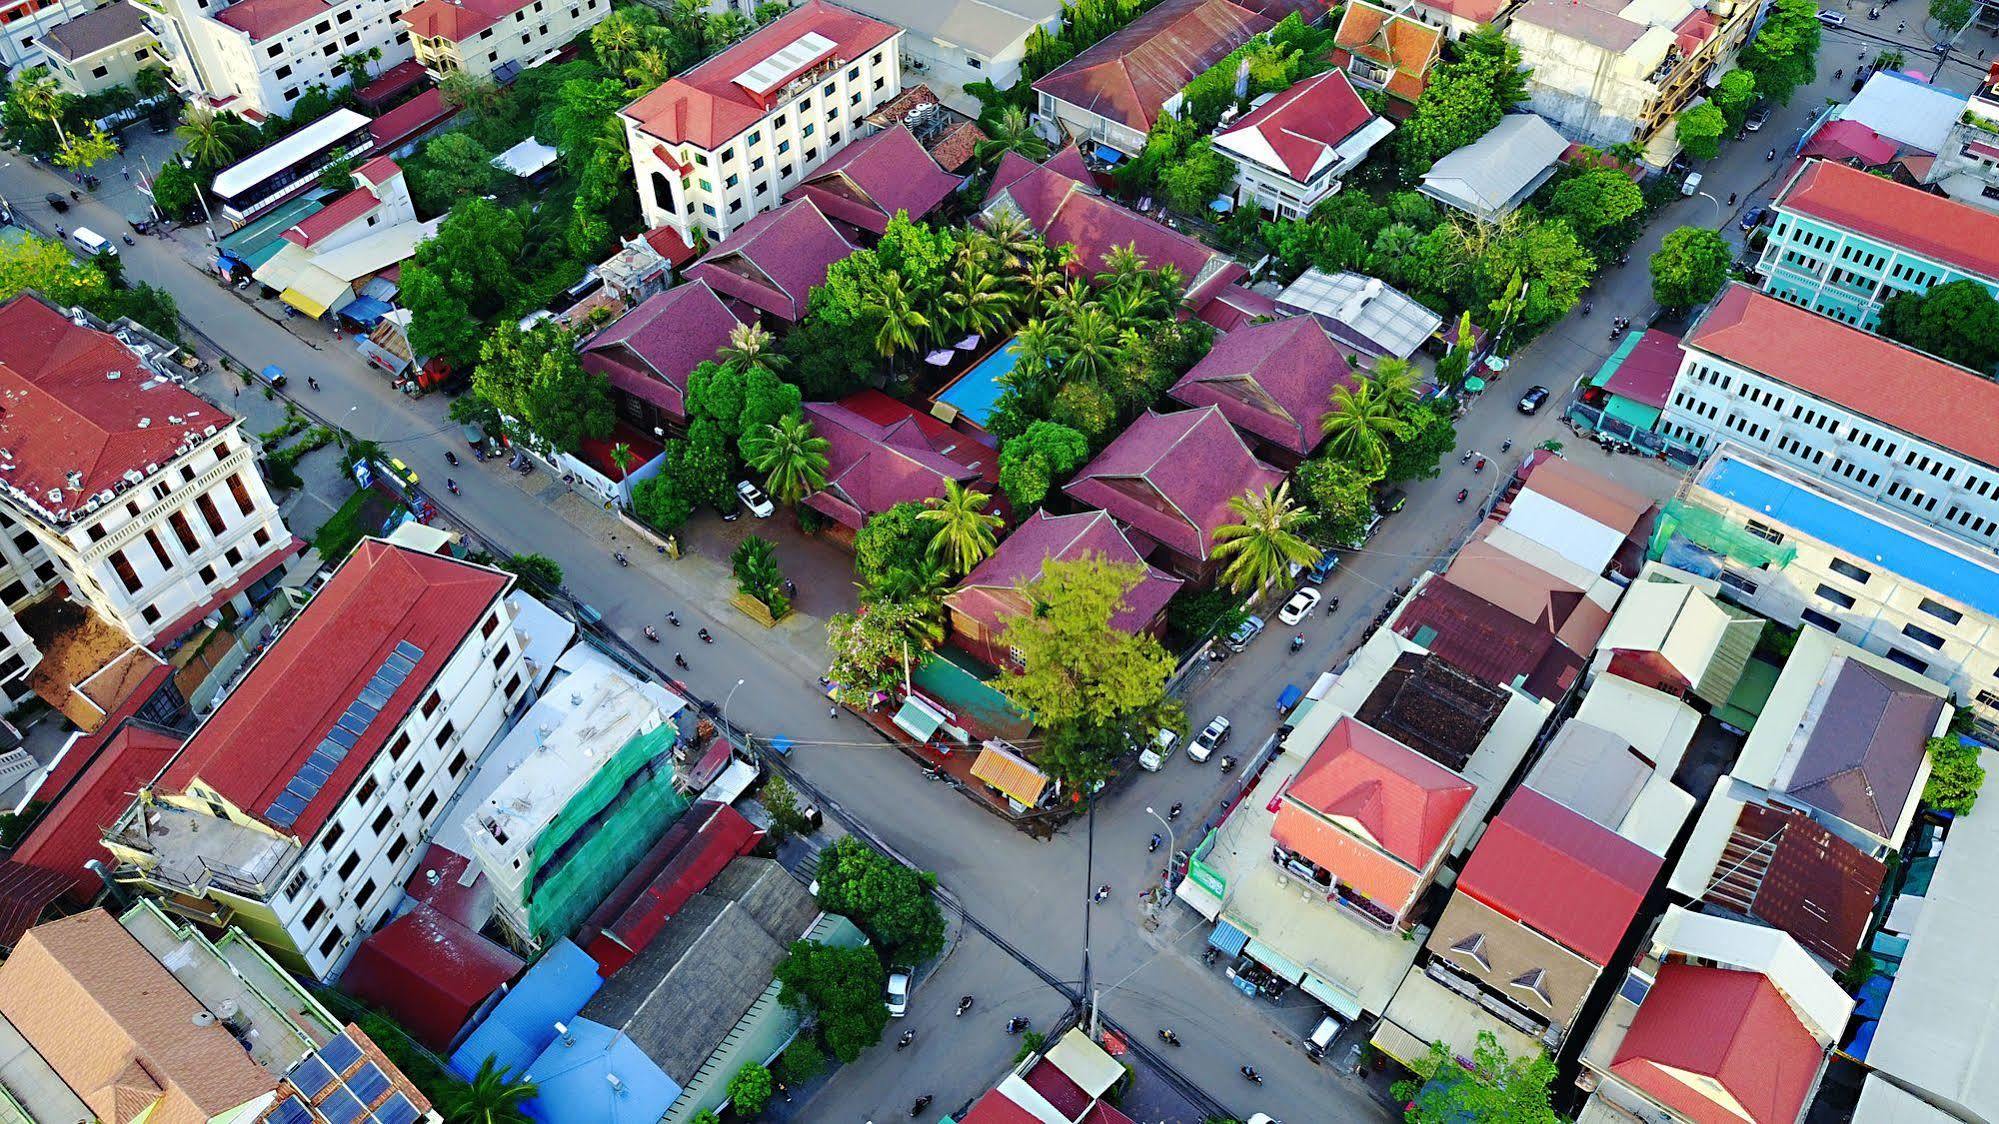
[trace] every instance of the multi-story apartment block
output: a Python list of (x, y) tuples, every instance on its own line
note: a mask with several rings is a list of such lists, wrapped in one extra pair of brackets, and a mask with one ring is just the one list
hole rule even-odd
[(437, 78), (460, 72), (504, 82), (542, 56), (561, 47), (596, 24), (612, 10), (608, 0), (423, 0), (396, 17), (409, 34), (415, 57)]
[(145, 25), (142, 9), (127, 0), (118, 1), (49, 28), (40, 40), (48, 68), (58, 84), (74, 95), (85, 96), (116, 87), (132, 85), (141, 70), (161, 64), (156, 41)]
[(1707, 310), (1681, 344), (1684, 356), (1657, 428), (1671, 439), (1704, 451), (1731, 441), (1982, 547), (1999, 546), (1999, 441), (1984, 420), (1999, 408), (1999, 385), (1969, 371), (1737, 284)]
[(45, 65), (48, 60), (40, 39), (51, 29), (87, 14), (98, 6), (97, 0), (9, 0), (0, 4), (0, 67), (12, 73), (28, 66)]
[(1776, 216), (1757, 267), (1768, 293), (1848, 324), (1874, 331), (1883, 302), (1899, 292), (1924, 292), (1936, 285), (1974, 279), (1999, 297), (1999, 215), (1827, 160), (1810, 160), (1794, 175), (1772, 205)]
[(1365, 106), (1345, 72), (1333, 70), (1305, 80), (1272, 97), (1216, 136), (1214, 145), (1230, 157), (1237, 169), (1234, 197), (1238, 206), (1254, 207), (1281, 219), (1299, 219), (1341, 188), (1344, 179), (1394, 127)]
[(1723, 595), (1769, 618), (1793, 626), (1810, 625), (1949, 688), (1955, 702), (1987, 725), (1999, 725), (1999, 559), (1845, 488), (1730, 443), (1716, 450), (1667, 511), (1663, 525), (1668, 532), (1654, 547), (1667, 563), (1719, 580)]
[(289, 966), (324, 982), (337, 976), (360, 938), (386, 919), (424, 850), (418, 845), (528, 688), (521, 648), (504, 595), (512, 579), (500, 571), (367, 539), (255, 662), (142, 796), (105, 834), (118, 880), (156, 892), (166, 908), (209, 925), (238, 924)]
[(265, 116), (289, 114), (299, 95), (314, 85), (337, 88), (350, 84), (350, 76), (342, 61), (346, 56), (378, 49), (382, 57), (370, 66), (387, 68), (412, 57), (408, 33), (395, 19), (403, 0), (325, 0), (306, 4), (293, 0), (138, 0), (149, 9), (148, 25), (159, 42), (176, 84), (184, 93), (205, 95), (207, 103), (219, 109)]
[[(183, 388), (168, 373), (173, 346), (127, 321), (105, 328), (75, 310), (65, 313), (30, 292), (0, 306), (0, 389), (8, 403), (0, 418), (0, 533), (0, 603), (15, 607), (62, 583), (70, 597), (147, 646), (172, 641), (225, 604), (241, 611), (277, 581), (283, 563), (298, 550), (255, 466), (255, 447), (234, 417)], [(38, 659), (8, 611), (0, 613), (0, 688), (16, 701), (21, 695), (8, 681)]]
[(641, 207), (648, 227), (668, 226), (686, 241), (725, 239), (758, 214), (776, 207), (793, 187), (863, 131), (863, 118), (901, 92), (899, 53), (902, 29), (819, 0), (811, 0), (629, 105), (621, 112), (632, 154)]
[(1733, 60), (1760, 6), (1748, 0), (1716, 0), (1702, 5), (1683, 0), (1631, 5), (1621, 0), (1529, 0), (1507, 23), (1507, 34), (1520, 48), (1523, 62), (1531, 69), (1528, 106), (1560, 127), (1569, 138), (1602, 147), (1632, 141), (1645, 147), (1645, 161), (1663, 167), (1679, 149), (1674, 116), (1709, 93), (1705, 78)]

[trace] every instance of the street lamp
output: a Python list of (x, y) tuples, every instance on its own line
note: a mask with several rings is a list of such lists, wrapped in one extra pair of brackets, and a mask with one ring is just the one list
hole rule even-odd
[(1698, 197), (1706, 200), (1716, 205), (1718, 221), (1717, 230), (1725, 229), (1727, 218), (1727, 208), (1716, 196), (1704, 191), (1696, 193)]
[(720, 714), (726, 738), (729, 727), (727, 716), (728, 708), (735, 692), (743, 686), (746, 680), (739, 677), (726, 696)]
[(1165, 829), (1169, 856), (1167, 869), (1168, 873), (1168, 880), (1170, 883), (1170, 874), (1177, 850), (1177, 843), (1174, 830), (1170, 822), (1148, 805), (1144, 811), (1160, 822)]

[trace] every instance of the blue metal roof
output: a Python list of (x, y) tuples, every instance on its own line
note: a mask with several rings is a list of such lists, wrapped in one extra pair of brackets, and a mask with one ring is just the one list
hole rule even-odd
[(1999, 616), (1999, 567), (1988, 566), (1918, 538), (1845, 505), (1741, 461), (1726, 458), (1719, 460), (1701, 482), (1708, 490), (1750, 508), (1765, 511), (1775, 519), (1864, 563), (1871, 561), (1909, 581), (1952, 598), (1991, 616)]
[(493, 1008), (450, 1057), (450, 1069), (469, 1081), (490, 1056), (504, 1069), (517, 1075), (528, 1068), (555, 1039), (554, 1023), (572, 1021), (603, 984), (596, 961), (566, 938), (552, 946)]
[(1217, 949), (1226, 955), (1233, 956), (1240, 955), (1249, 938), (1247, 933), (1226, 921), (1218, 921), (1210, 935), (1208, 942), (1209, 946)]
[(547, 1124), (657, 1124), (681, 1095), (681, 1086), (668, 1076), (627, 1035), (587, 1019), (578, 1019), (569, 1024), (569, 1035), (553, 1040), (528, 1069), (528, 1078), (537, 1085), (537, 1095), (522, 1104), (529, 1117)]

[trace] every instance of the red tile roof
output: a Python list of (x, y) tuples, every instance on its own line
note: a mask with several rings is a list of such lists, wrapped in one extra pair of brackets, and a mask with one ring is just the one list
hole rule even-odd
[(1075, 1120), (1089, 1109), (1092, 1099), (1073, 1079), (1044, 1057), (1022, 1078), (1028, 1086), (1038, 1093), (1067, 1120)]
[(1444, 576), (1431, 577), (1401, 608), (1392, 627), (1398, 635), (1411, 639), (1452, 666), (1484, 682), (1498, 686), (1518, 685), (1534, 697), (1552, 701), (1561, 699), (1576, 684), (1586, 660), (1558, 641), (1553, 632), (1467, 591)]
[(1426, 89), (1429, 70), (1439, 58), (1444, 29), (1360, 0), (1355, 0), (1347, 6), (1335, 34), (1336, 47), (1351, 55), (1356, 55), (1394, 71), (1387, 84), (1388, 94), (1412, 102)]
[(217, 22), (244, 32), (256, 43), (310, 20), (330, 13), (334, 6), (331, 0), (241, 0), (213, 15)]
[(1824, 157), (1839, 161), (1856, 159), (1869, 168), (1893, 161), (1899, 147), (1896, 141), (1883, 137), (1858, 120), (1834, 120), (1821, 127), (1810, 139), (1802, 151), (1802, 155)]
[(685, 419), (684, 397), (689, 373), (702, 362), (713, 360), (740, 322), (708, 284), (698, 280), (652, 295), (587, 341), (580, 359), (585, 369), (605, 375), (616, 388), (651, 402), (676, 419)]
[(722, 296), (733, 298), (788, 323), (797, 323), (804, 315), (811, 288), (823, 283), (832, 264), (847, 257), (854, 249), (810, 199), (800, 199), (756, 216), (686, 270), (685, 280), (707, 282)]
[[(997, 450), (877, 390), (864, 390), (834, 403), (806, 403), (803, 410), (818, 435), (831, 443), (825, 487), (806, 497), (808, 506), (857, 531), (867, 518), (901, 503), (943, 497), (948, 479), (994, 491), (997, 481)], [(996, 500), (987, 511), (1001, 513), (1005, 507)]]
[(1283, 473), (1257, 460), (1217, 406), (1165, 414), (1149, 411), (1124, 430), (1063, 489), (1078, 502), (1106, 511), (1120, 521), (1192, 560), (1205, 561), (1211, 557), (1215, 529), (1236, 519), (1228, 504), (1232, 498), (1272, 487), (1283, 480)]
[(97, 749), (93, 739), (81, 740), (69, 750), (86, 762), (73, 783), (52, 790), (45, 785), (37, 796), (53, 802), (11, 854), (14, 859), (66, 875), (71, 896), (81, 902), (94, 900), (103, 883), (83, 865), (93, 859), (108, 860), (109, 854), (101, 844), (102, 835), (131, 805), (139, 788), (155, 779), (181, 745), (180, 738), (129, 723), (121, 726)]
[(61, 524), (76, 516), (90, 496), (122, 485), (127, 474), (165, 465), (212, 431), (234, 424), (233, 416), (151, 371), (111, 334), (75, 324), (31, 293), (22, 293), (0, 306), (0, 474), (0, 487), (16, 490), (23, 499)]
[(427, 78), (428, 72), (420, 60), (411, 58), (386, 69), (355, 93), (357, 101), (372, 112), (379, 108), (380, 104), (391, 100), (398, 94), (422, 82)]
[(1043, 1124), (1042, 1118), (1021, 1107), (996, 1088), (986, 1092), (960, 1120), (960, 1124)]
[(70, 889), (73, 879), (64, 873), (32, 865), (11, 858), (0, 860), (0, 948), (11, 948), (30, 927), (34, 926), (46, 910)]
[(470, 859), (440, 844), (430, 843), (404, 887), (405, 893), (414, 901), (430, 907), (445, 916), (476, 931), (482, 928), (491, 917), (495, 895), (491, 884), (484, 874), (476, 872), (468, 884), (463, 877), (473, 867)]
[(1335, 388), (1354, 383), (1352, 369), (1344, 354), (1313, 317), (1301, 316), (1248, 325), (1227, 333), (1170, 391), (1173, 398), (1191, 407), (1217, 405), (1233, 425), (1301, 455), (1308, 455), (1323, 439), (1321, 420), (1331, 411), (1330, 396)]
[(1775, 201), (1777, 209), (1802, 214), (1955, 266), (1988, 279), (1999, 279), (1999, 215), (1831, 161), (1809, 160)]
[(1451, 841), (1460, 818), (1475, 790), (1463, 777), (1349, 715), (1338, 720), (1284, 790), (1272, 833), (1276, 842), (1305, 855), (1375, 901), (1392, 907), (1407, 902), (1421, 873)]
[(1213, 299), (1207, 302), (1197, 313), (1199, 319), (1222, 332), (1231, 332), (1261, 318), (1276, 318), (1277, 306), (1274, 299), (1245, 288), (1239, 283), (1232, 283), (1217, 291)]
[(424, 38), (442, 37), (453, 42), (462, 42), (528, 6), (532, 0), (422, 0), (396, 17), (400, 22), (411, 29), (412, 34)]
[(1144, 566), (1144, 573), (1126, 592), (1118, 612), (1111, 619), (1112, 626), (1135, 634), (1155, 623), (1184, 582), (1147, 565), (1141, 554), (1109, 515), (1096, 511), (1057, 516), (1038, 510), (1000, 543), (996, 552), (978, 565), (946, 599), (952, 609), (982, 622), (996, 632), (1006, 618), (1026, 613), (1030, 609), (1016, 589), (1040, 575), (1045, 561), (1068, 561), (1091, 557), (1116, 564)]
[(510, 584), (508, 574), (368, 539), (355, 550), (203, 724), (165, 773), (164, 784), (178, 792), (198, 778), (245, 813), (260, 819), (398, 643), (408, 641), (424, 655), (293, 825), (278, 828), (303, 840), (311, 840), (459, 645), (468, 637)]
[[(582, 933), (587, 940), (585, 950), (599, 963), (600, 973), (607, 978), (643, 951), (694, 894), (701, 892), (734, 858), (747, 854), (762, 837), (762, 833), (731, 807), (713, 804), (714, 810), (666, 861), (653, 879), (625, 902), (612, 920), (598, 927), (587, 921)], [(603, 904), (607, 908), (620, 899), (616, 893)]]
[(1999, 465), (1999, 384), (1973, 372), (1801, 308), (1742, 284), (1734, 284), (1702, 318), (1685, 340), (1685, 347), (1702, 350), (1988, 465)]
[(1794, 1124), (1814, 1088), (1825, 1053), (1769, 979), (1760, 973), (1671, 962), (1662, 966), (1611, 1063), (1611, 1073), (1695, 1124), (1741, 1124), (1744, 1118), (1680, 1075), (1713, 1081), (1742, 1107), (1752, 1124)]
[(1602, 968), (1610, 962), (1665, 860), (1535, 790), (1519, 788), (1480, 839), (1457, 882), (1457, 890), (1544, 935)]
[(1606, 381), (1604, 389), (1610, 393), (1655, 408), (1663, 408), (1669, 399), (1683, 355), (1680, 338), (1660, 329), (1647, 329), (1638, 343)]
[(1240, 151), (1253, 144), (1246, 134), (1256, 134), (1280, 162), (1293, 181), (1306, 182), (1320, 165), (1337, 160), (1333, 150), (1375, 117), (1361, 100), (1344, 71), (1333, 70), (1295, 84), (1218, 134), (1217, 140)]
[(678, 232), (669, 227), (661, 226), (646, 231), (643, 236), (648, 245), (676, 268), (695, 258), (695, 251)]
[(403, 142), (446, 118), (456, 114), (458, 110), (447, 103), (439, 89), (431, 88), (374, 119), (368, 127), (375, 149), (385, 151), (399, 147)]
[(282, 234), (285, 240), (301, 247), (309, 247), (350, 223), (358, 220), (379, 206), (380, 200), (371, 188), (361, 187), (345, 193)]
[(1189, 82), (1257, 34), (1267, 30), (1290, 12), (1302, 12), (1311, 23), (1329, 10), (1315, 0), (1265, 0), (1259, 3), (1236, 3), (1229, 0), (1166, 0), (1032, 84), (1034, 90), (1140, 132), (1148, 132), (1162, 111), (1163, 104), (1183, 90)]
[(835, 44), (829, 52), (796, 68), (799, 73), (827, 59), (852, 61), (890, 40), (901, 29), (820, 0), (809, 0), (726, 50), (671, 79), (621, 111), (645, 133), (671, 144), (686, 143), (712, 151), (763, 119), (790, 78), (777, 81), (763, 96), (737, 83), (738, 77), (810, 33), (825, 37)]
[(880, 234), (899, 210), (918, 220), (932, 212), (958, 188), (959, 180), (942, 171), (906, 126), (900, 125), (851, 143), (786, 195), (786, 199), (810, 198), (826, 216)]
[(420, 904), (363, 940), (338, 981), (341, 990), (385, 1011), (429, 1048), (440, 1051), (449, 1050), (457, 1033), (493, 992), (519, 974), (526, 964), (507, 949), (427, 905)]
[(1801, 946), (1842, 970), (1850, 966), (1865, 935), (1886, 874), (1886, 865), (1818, 824), (1805, 811), (1776, 806), (1742, 805), (1729, 841), (1702, 900), (1756, 918), (1791, 935)]
[(377, 187), (402, 173), (400, 167), (394, 159), (386, 155), (374, 157), (356, 169), (355, 175), (367, 181)]

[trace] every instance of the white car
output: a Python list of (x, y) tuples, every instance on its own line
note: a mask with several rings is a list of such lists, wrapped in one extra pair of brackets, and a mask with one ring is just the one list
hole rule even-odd
[(1227, 717), (1218, 715), (1211, 720), (1190, 745), (1187, 752), (1190, 760), (1199, 763), (1207, 761), (1215, 749), (1226, 743), (1231, 733), (1231, 725)]
[(909, 969), (897, 968), (888, 976), (886, 991), (886, 1005), (889, 1015), (894, 1018), (901, 1018), (907, 1016), (910, 982)]
[(744, 505), (756, 518), (770, 518), (774, 513), (774, 505), (765, 493), (753, 483), (744, 479), (737, 484), (736, 489)]
[(1287, 626), (1295, 626), (1308, 617), (1321, 601), (1321, 595), (1317, 590), (1309, 588), (1301, 588), (1284, 604), (1279, 613), (1279, 620)]

